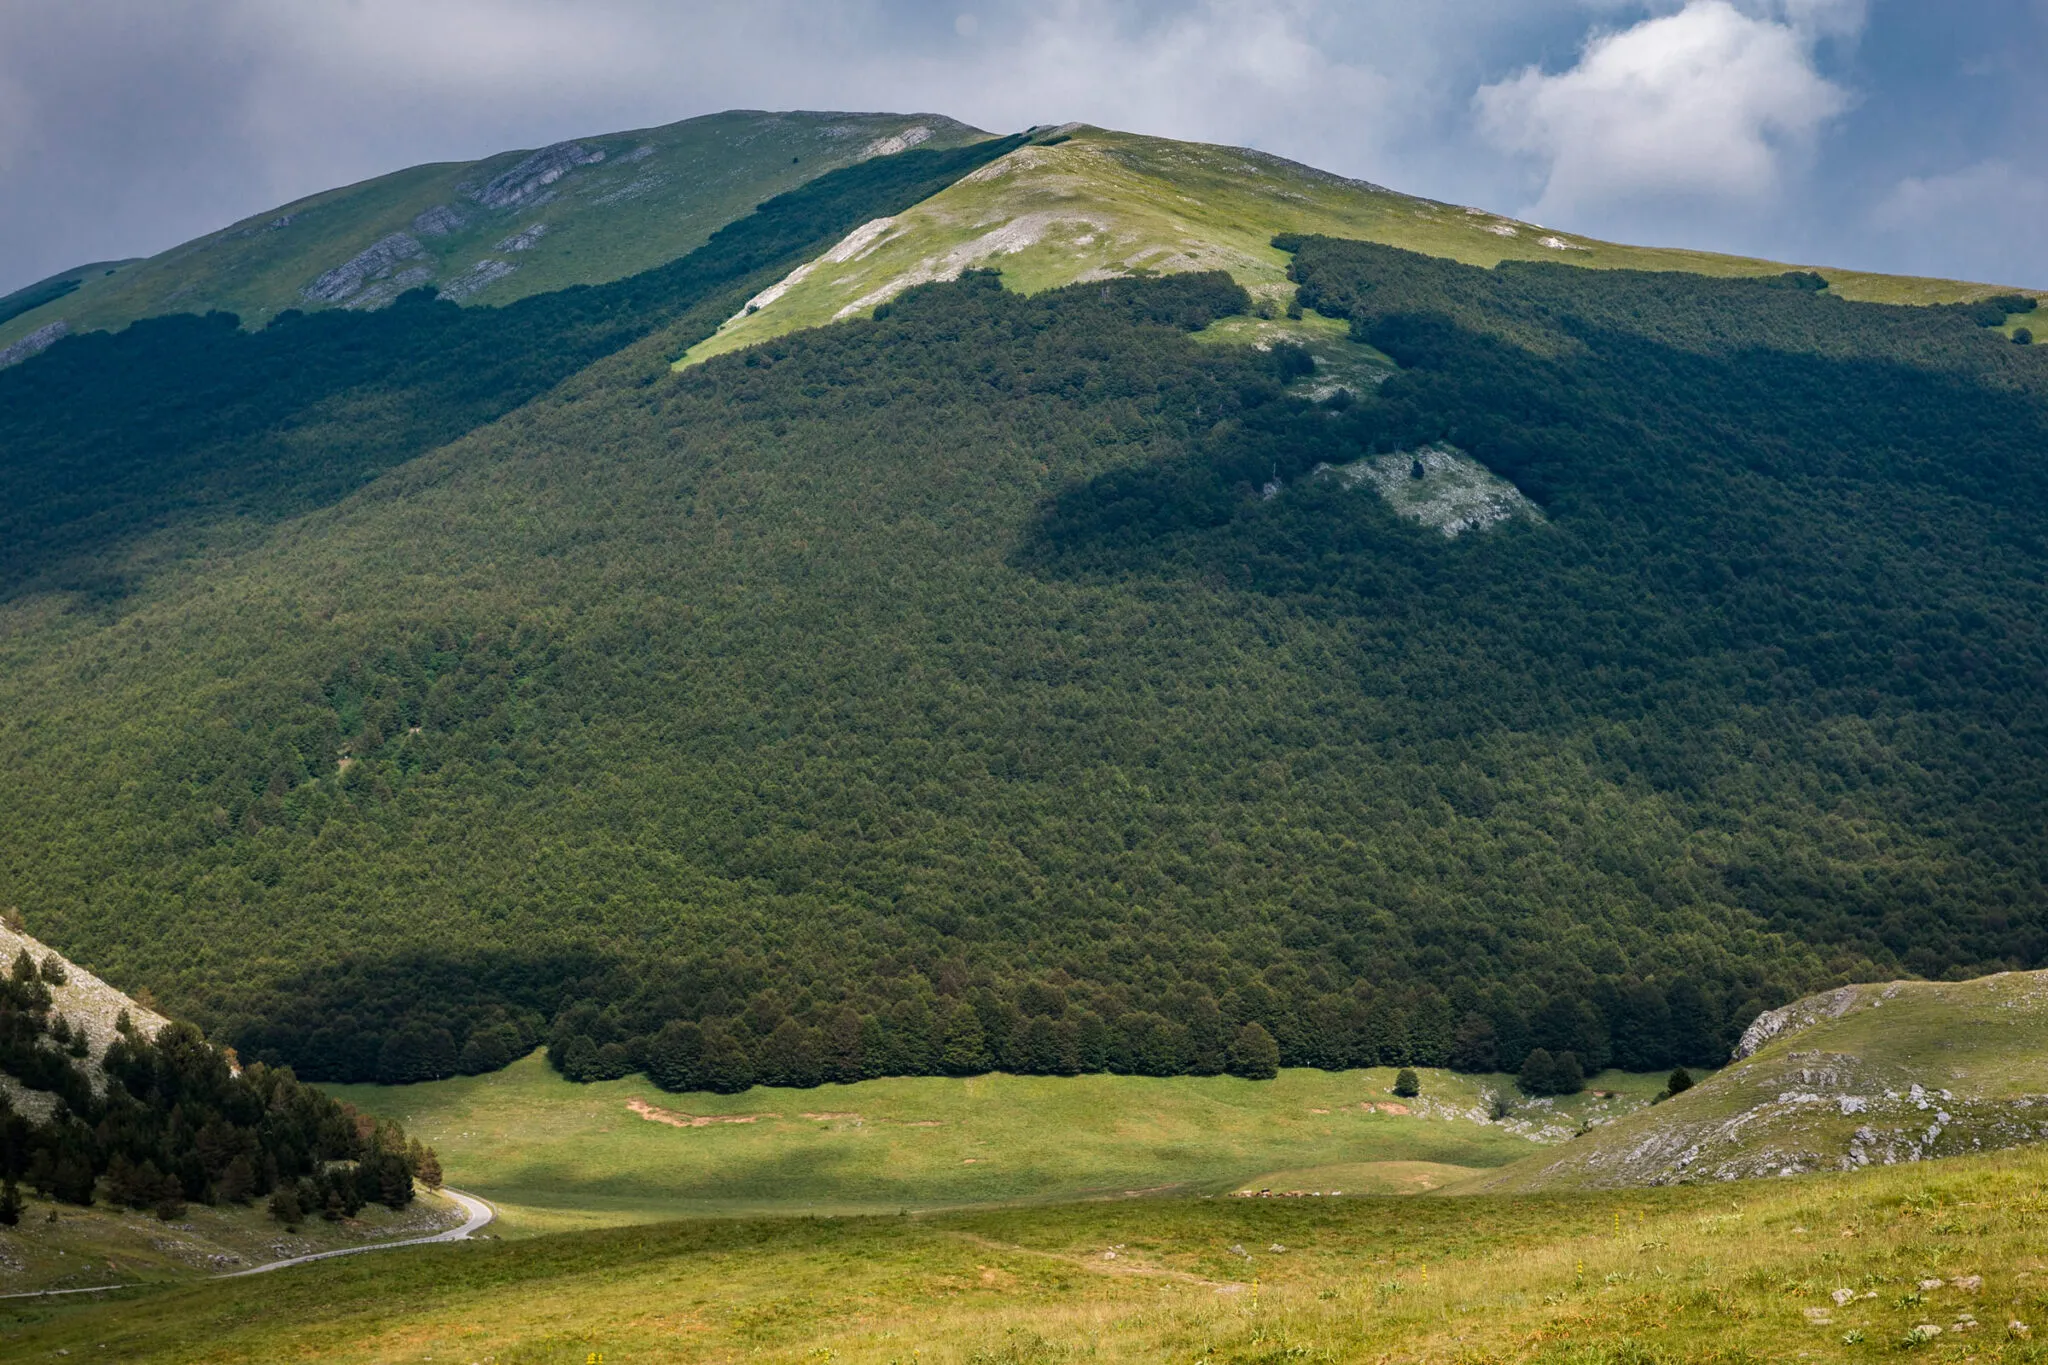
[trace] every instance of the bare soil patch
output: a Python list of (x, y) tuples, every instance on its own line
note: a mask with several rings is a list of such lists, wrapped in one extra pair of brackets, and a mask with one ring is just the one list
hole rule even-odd
[(781, 1119), (779, 1113), (766, 1113), (743, 1115), (695, 1116), (653, 1105), (636, 1097), (626, 1101), (626, 1107), (644, 1119), (680, 1128), (698, 1128), (720, 1124), (751, 1124), (764, 1119)]

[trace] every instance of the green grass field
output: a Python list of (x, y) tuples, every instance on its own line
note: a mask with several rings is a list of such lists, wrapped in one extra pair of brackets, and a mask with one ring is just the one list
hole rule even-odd
[(886, 1212), (1153, 1193), (1218, 1193), (1240, 1188), (1419, 1189), (1407, 1171), (1360, 1173), (1361, 1163), (1422, 1163), (1465, 1171), (1503, 1166), (1569, 1134), (1588, 1115), (1613, 1115), (1646, 1102), (1663, 1079), (1607, 1073), (1594, 1083), (1617, 1097), (1584, 1096), (1523, 1109), (1505, 1123), (1485, 1123), (1485, 1097), (1506, 1081), (1424, 1070), (1422, 1099), (1408, 1104), (1391, 1095), (1392, 1071), (1285, 1070), (1271, 1083), (1224, 1077), (1013, 1077), (888, 1079), (802, 1090), (757, 1088), (736, 1096), (665, 1094), (639, 1078), (577, 1086), (558, 1077), (537, 1053), (496, 1074), (402, 1087), (333, 1087), (337, 1097), (401, 1123), (438, 1149), (449, 1183), (497, 1204), (507, 1236), (698, 1215)]
[(318, 1264), (254, 1280), (220, 1281), (97, 1302), (0, 1303), (0, 1355), (12, 1361), (75, 1358), (163, 1362), (466, 1362), (513, 1365), (750, 1360), (852, 1365), (976, 1365), (1133, 1360), (1245, 1365), (1335, 1361), (1539, 1362), (1576, 1365), (1813, 1360), (2039, 1361), (2034, 1328), (2048, 1329), (2048, 1261), (2041, 1248), (2048, 1155), (2027, 1152), (1800, 1180), (1568, 1196), (1270, 1201), (1196, 1197), (868, 1218), (711, 1220), (403, 1250)]

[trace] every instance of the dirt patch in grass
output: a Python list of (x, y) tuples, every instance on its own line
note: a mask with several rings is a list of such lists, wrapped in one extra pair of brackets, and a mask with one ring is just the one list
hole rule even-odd
[(644, 1119), (680, 1128), (698, 1128), (721, 1124), (751, 1124), (764, 1119), (780, 1119), (782, 1115), (775, 1113), (711, 1116), (691, 1115), (653, 1105), (639, 1098), (626, 1100), (626, 1107)]

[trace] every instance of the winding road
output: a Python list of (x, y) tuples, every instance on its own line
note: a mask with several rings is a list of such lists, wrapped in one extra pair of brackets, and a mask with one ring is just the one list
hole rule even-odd
[(276, 1261), (243, 1270), (230, 1272), (212, 1278), (235, 1278), (267, 1272), (324, 1259), (409, 1246), (465, 1240), (492, 1221), (495, 1213), (486, 1202), (443, 1185), (439, 1192), (457, 1203), (467, 1215), (465, 1221), (457, 1227), (433, 1235), (375, 1243), (308, 1254)]
[[(485, 1201), (444, 1186), (438, 1191), (457, 1203), (465, 1213), (465, 1221), (456, 1227), (431, 1235), (369, 1244), (301, 1255), (215, 1276), (209, 1278), (235, 1278), (268, 1272), (324, 1259), (409, 1246), (465, 1240), (492, 1221), (496, 1214)], [(100, 1292), (132, 1287), (124, 1283), (98, 1286), (31, 1291), (0, 1295), (0, 1299), (5, 1299)]]

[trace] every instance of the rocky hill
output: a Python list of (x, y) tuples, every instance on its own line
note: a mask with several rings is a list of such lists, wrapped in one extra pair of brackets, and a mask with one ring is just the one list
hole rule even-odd
[[(170, 1020), (101, 979), (26, 932), (0, 922), (0, 970), (8, 970), (24, 952), (35, 965), (50, 994), (52, 1015), (65, 1019), (73, 1038), (82, 1033), (88, 1042), (86, 1055), (76, 1059), (96, 1085), (104, 1085), (99, 1066), (109, 1046), (120, 1036), (116, 1025), (125, 1013), (137, 1037), (153, 1038)], [(0, 1071), (0, 1090), (18, 1110), (40, 1121), (48, 1118), (57, 1103), (55, 1095), (24, 1087), (17, 1078)]]
[(1666, 1102), (1593, 1128), (1561, 1149), (1530, 1158), (1459, 1187), (1462, 1192), (1504, 1192), (1583, 1187), (1602, 1188), (1718, 1181), (1892, 1165), (2048, 1141), (2048, 971), (2004, 973), (1965, 982), (1904, 981), (1842, 987), (1766, 1012), (1744, 1033), (1731, 1066)]

